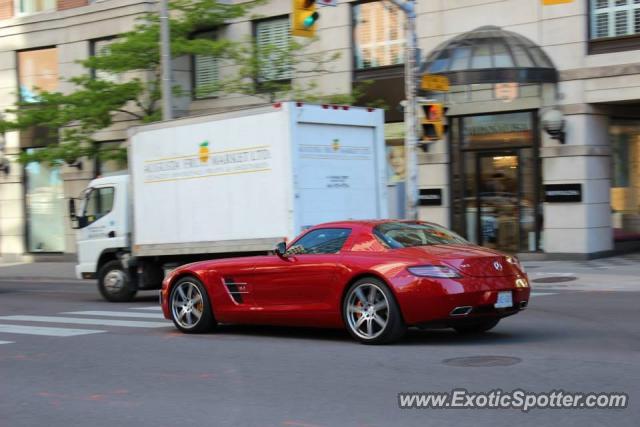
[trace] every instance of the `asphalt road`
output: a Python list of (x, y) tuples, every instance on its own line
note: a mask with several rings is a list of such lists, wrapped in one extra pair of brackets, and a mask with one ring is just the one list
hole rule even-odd
[[(225, 326), (211, 335), (185, 336), (161, 319), (154, 294), (141, 295), (134, 303), (114, 304), (101, 301), (92, 283), (0, 279), (0, 427), (45, 426), (258, 426), (314, 427), (319, 426), (596, 426), (637, 426), (640, 418), (640, 292), (573, 287), (569, 283), (543, 284), (525, 312), (504, 320), (494, 331), (478, 337), (461, 336), (451, 331), (411, 331), (404, 342), (389, 346), (365, 346), (353, 342), (344, 331), (285, 328)], [(458, 388), (480, 391), (524, 389), (528, 391), (627, 392), (631, 400), (627, 409), (534, 409), (526, 413), (513, 409), (398, 409), (398, 392), (445, 392)], [(506, 366), (454, 366), (447, 359), (475, 356), (502, 356), (512, 363)], [(603, 271), (600, 281), (616, 281)], [(501, 359), (488, 358), (490, 365)]]

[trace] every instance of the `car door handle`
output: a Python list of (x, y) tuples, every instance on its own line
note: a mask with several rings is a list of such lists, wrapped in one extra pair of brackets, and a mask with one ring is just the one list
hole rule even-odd
[(108, 238), (115, 238), (116, 236), (116, 235), (115, 231), (110, 231), (107, 235)]

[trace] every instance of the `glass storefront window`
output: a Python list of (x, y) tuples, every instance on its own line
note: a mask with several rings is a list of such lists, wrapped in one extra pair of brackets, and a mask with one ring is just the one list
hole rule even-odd
[(63, 188), (63, 184), (58, 167), (51, 167), (44, 163), (31, 162), (25, 166), (26, 199), (27, 246), (28, 252), (63, 252), (65, 248), (65, 202)]
[(59, 78), (58, 69), (58, 57), (56, 48), (47, 48), (34, 50), (18, 52), (19, 93), (22, 101), (32, 103), (38, 102), (37, 92), (40, 90), (49, 91), (54, 91), (58, 89)]
[(473, 116), (452, 119), (451, 144), (452, 191), (453, 199), (452, 222), (454, 230), (465, 236), (469, 240), (480, 245), (510, 252), (534, 252), (540, 248), (539, 233), (541, 226), (539, 199), (539, 163), (535, 155), (534, 112), (518, 112), (513, 113)]
[(640, 121), (630, 120), (613, 120), (609, 130), (611, 142), (611, 194), (612, 222), (615, 240), (640, 239)]

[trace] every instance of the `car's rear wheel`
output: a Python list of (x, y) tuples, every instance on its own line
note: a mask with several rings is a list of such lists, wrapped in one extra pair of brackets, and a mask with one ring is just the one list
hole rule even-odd
[(371, 344), (385, 344), (399, 340), (407, 330), (397, 303), (393, 295), (386, 285), (380, 280), (372, 277), (358, 280), (347, 291), (343, 304), (343, 315), (348, 331), (354, 338), (362, 343)]
[(499, 323), (499, 319), (484, 319), (480, 320), (476, 320), (471, 322), (466, 323), (462, 323), (458, 325), (454, 326), (454, 328), (458, 333), (465, 334), (477, 334), (482, 333), (488, 331), (493, 328)]
[(175, 284), (172, 289), (169, 300), (171, 316), (176, 327), (181, 331), (187, 333), (201, 333), (211, 330), (216, 324), (212, 311), (209, 298), (204, 287), (200, 281), (193, 277), (184, 277)]

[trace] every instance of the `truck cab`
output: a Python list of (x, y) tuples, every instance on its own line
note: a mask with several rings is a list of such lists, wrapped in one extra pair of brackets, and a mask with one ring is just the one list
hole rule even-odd
[(70, 202), (70, 214), (77, 232), (78, 260), (76, 267), (76, 276), (81, 279), (88, 279), (97, 278), (102, 268), (110, 261), (122, 262), (122, 257), (130, 254), (130, 207), (128, 194), (129, 188), (129, 174), (120, 174), (96, 178), (90, 184), (83, 192), (80, 199), (79, 209), (76, 208), (75, 199)]

